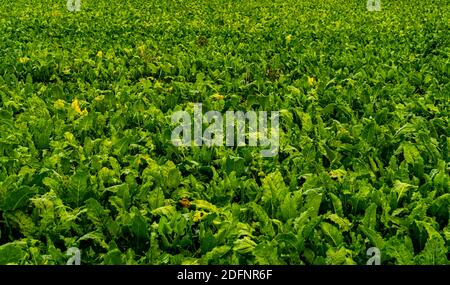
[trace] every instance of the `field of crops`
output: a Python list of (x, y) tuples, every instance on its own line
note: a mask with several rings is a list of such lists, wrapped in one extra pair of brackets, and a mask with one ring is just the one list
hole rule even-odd
[[(76, 257), (84, 264), (365, 264), (375, 251), (383, 264), (450, 264), (450, 2), (446, 0), (381, 0), (381, 11), (368, 11), (364, 0), (81, 0), (80, 12), (69, 12), (65, 0), (0, 0), (0, 264), (64, 264)], [(275, 156), (261, 157), (262, 146), (175, 146), (170, 136), (176, 126), (171, 117), (175, 111), (193, 112), (194, 104), (202, 103), (203, 112), (252, 111), (279, 112), (279, 147)]]

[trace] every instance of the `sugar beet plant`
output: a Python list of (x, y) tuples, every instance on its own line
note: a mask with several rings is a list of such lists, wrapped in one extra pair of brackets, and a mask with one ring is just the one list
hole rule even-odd
[[(449, 213), (450, 209), (450, 6), (448, 0), (383, 0), (379, 9), (368, 10), (365, 0), (179, 0), (81, 1), (80, 8), (61, 0), (0, 0), (0, 264), (241, 264), (366, 264), (368, 249), (379, 254), (381, 264), (448, 264), (450, 241)], [(191, 114), (200, 102), (204, 111), (279, 112), (279, 149), (275, 156), (261, 157), (262, 146), (218, 145), (175, 146), (171, 138), (176, 125), (171, 116), (181, 110)], [(200, 127), (208, 127), (208, 122), (200, 120)]]

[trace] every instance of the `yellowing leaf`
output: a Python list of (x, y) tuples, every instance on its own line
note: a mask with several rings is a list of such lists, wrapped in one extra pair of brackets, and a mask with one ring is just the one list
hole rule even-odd
[(344, 177), (348, 174), (347, 173), (344, 169), (335, 169), (337, 170), (333, 170), (329, 172), (329, 176), (332, 178), (337, 178), (339, 182), (341, 182), (343, 178)]
[(100, 102), (104, 100), (105, 96), (103, 95), (98, 95), (100, 96), (96, 96), (94, 99), (95, 101)]
[(309, 77), (308, 75), (307, 82), (308, 86), (313, 86), (315, 84), (316, 80), (314, 77)]
[(81, 115), (84, 115), (88, 113), (87, 110), (81, 110), (80, 105), (78, 99), (75, 99), (71, 104), (71, 108), (77, 113)]
[(202, 209), (211, 212), (215, 212), (217, 211), (217, 207), (207, 201), (203, 200), (196, 200), (191, 203), (195, 206), (196, 206), (196, 209)]
[(292, 41), (292, 35), (290, 34), (286, 36), (286, 42), (288, 43)]
[(216, 93), (212, 95), (211, 94), (210, 98), (216, 100), (223, 100), (224, 98), (224, 96), (219, 94), (220, 93)]
[(59, 99), (58, 100), (54, 102), (54, 106), (56, 109), (60, 109), (59, 110), (64, 108), (65, 106), (65, 102), (63, 100)]
[(192, 220), (195, 222), (198, 222), (208, 215), (206, 212), (202, 211), (196, 211), (193, 216)]
[(26, 57), (20, 57), (19, 59), (18, 57), (18, 62), (22, 63), (23, 64), (24, 64), (30, 61), (30, 58)]
[(145, 54), (145, 47), (146, 49), (145, 45), (141, 45), (137, 47), (137, 49), (139, 53), (139, 54), (142, 58)]
[(74, 111), (78, 113), (79, 113), (83, 112), (81, 111), (78, 99), (76, 99), (72, 102), (71, 106)]

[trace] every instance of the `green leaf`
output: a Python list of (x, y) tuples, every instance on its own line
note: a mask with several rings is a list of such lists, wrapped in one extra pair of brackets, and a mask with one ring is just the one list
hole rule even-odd
[(86, 195), (88, 191), (88, 175), (86, 172), (82, 171), (78, 171), (70, 178), (68, 187), (67, 191), (64, 192), (63, 197), (65, 196), (67, 200), (69, 203), (73, 203), (77, 207), (81, 206), (85, 199)]
[(233, 251), (235, 251), (241, 254), (243, 254), (253, 252), (256, 246), (256, 243), (248, 237), (246, 235), (246, 237), (236, 240), (234, 243)]
[(122, 254), (119, 249), (113, 249), (103, 256), (103, 264), (106, 265), (123, 265), (124, 263), (123, 255)]
[(366, 226), (360, 225), (359, 228), (365, 235), (370, 241), (372, 246), (379, 248), (381, 250), (385, 249), (384, 248), (385, 243), (381, 235), (373, 229), (365, 227)]
[(149, 192), (148, 200), (149, 200), (150, 209), (152, 209), (152, 210), (163, 206), (164, 204), (165, 198), (164, 193), (161, 188), (157, 188), (152, 191)]
[(7, 243), (0, 246), (0, 265), (13, 264), (20, 264), (22, 260), (26, 256), (26, 252), (22, 249), (22, 246), (26, 244), (19, 243), (21, 244), (20, 246), (18, 242), (10, 242), (12, 243)]
[(306, 210), (310, 211), (311, 217), (314, 218), (318, 216), (323, 194), (319, 193), (319, 191), (315, 189), (311, 189), (303, 193), (306, 195), (306, 202), (302, 210)]
[(407, 163), (412, 164), (418, 163), (416, 162), (420, 159), (421, 159), (420, 153), (416, 146), (410, 143), (404, 143), (403, 146), (403, 151), (404, 157)]
[(18, 209), (24, 207), (29, 203), (29, 199), (36, 193), (35, 189), (28, 186), (22, 186), (18, 188), (9, 189), (5, 189), (5, 191), (0, 192), (1, 193), (3, 192), (4, 197), (3, 198), (3, 202), (1, 205), (0, 210), (6, 211), (10, 211)]
[(145, 219), (140, 212), (138, 208), (134, 207), (132, 207), (131, 212), (131, 217), (129, 222), (130, 228), (130, 230), (137, 239), (142, 241), (143, 240), (148, 238), (148, 228), (147, 223)]
[(97, 231), (93, 231), (84, 235), (77, 240), (77, 243), (79, 243), (82, 241), (88, 240), (91, 241), (95, 242), (104, 248), (104, 249), (108, 249), (108, 245), (105, 241), (106, 238), (105, 237), (102, 232)]
[(337, 196), (332, 193), (329, 193), (330, 198), (331, 198), (334, 210), (337, 215), (342, 217), (344, 216), (343, 207), (342, 209), (342, 204), (341, 200)]
[(164, 180), (167, 187), (174, 189), (175, 188), (179, 185), (181, 177), (180, 171), (177, 168), (175, 164), (171, 161), (167, 161), (165, 165), (162, 168), (161, 173), (162, 171), (162, 176)]
[(217, 207), (210, 203), (210, 202), (203, 200), (194, 200), (193, 202), (192, 200), (192, 205), (194, 205), (195, 206), (197, 210), (201, 209), (205, 210), (209, 212), (216, 212), (218, 211)]
[(406, 183), (404, 183), (398, 180), (396, 180), (394, 184), (394, 186), (393, 191), (397, 193), (398, 195), (397, 199), (397, 203), (399, 202), (402, 197), (406, 194), (406, 192), (412, 189), (417, 189), (417, 186)]
[(428, 234), (428, 238), (425, 247), (422, 251), (416, 258), (418, 264), (439, 265), (444, 265), (449, 264), (447, 257), (448, 250), (446, 246), (443, 238), (435, 228), (425, 222), (419, 221), (419, 224), (424, 227)]
[(343, 240), (343, 237), (341, 232), (334, 226), (326, 222), (322, 222), (320, 226), (323, 232), (328, 239), (328, 240), (332, 242), (332, 244), (334, 247), (338, 247), (342, 244)]
[(280, 207), (281, 211), (282, 218), (285, 220), (288, 220), (297, 216), (297, 207), (295, 199), (288, 193), (285, 198), (283, 202)]
[(297, 114), (300, 118), (302, 125), (302, 129), (303, 129), (307, 132), (311, 131), (313, 129), (313, 125), (311, 117), (308, 113), (299, 111), (301, 112), (297, 112)]
[(367, 228), (374, 230), (376, 230), (375, 229), (377, 225), (377, 214), (376, 216), (377, 205), (374, 203), (373, 203), (366, 209), (364, 217), (362, 221), (363, 225)]
[(43, 184), (49, 188), (51, 190), (59, 190), (61, 188), (61, 184), (55, 179), (49, 177), (45, 177), (43, 180)]
[(280, 172), (276, 170), (276, 172), (271, 173), (265, 177), (262, 181), (262, 185), (263, 193), (262, 200), (264, 204), (266, 209), (269, 209), (270, 213), (274, 214), (276, 205), (278, 205), (282, 203), (287, 191), (283, 178)]
[(202, 258), (202, 263), (207, 264), (213, 263), (214, 264), (222, 264), (221, 260), (220, 259), (229, 252), (230, 252), (231, 248), (230, 246), (226, 245), (221, 245), (223, 246), (218, 246), (214, 248), (210, 251), (205, 254)]
[(352, 226), (352, 223), (346, 218), (341, 217), (335, 214), (332, 214), (328, 216), (328, 218), (339, 226), (340, 230), (344, 232), (349, 231)]
[(272, 245), (268, 242), (264, 242), (257, 245), (254, 252), (256, 264), (261, 265), (280, 265), (281, 263), (278, 256), (278, 252), (276, 247)]
[(252, 210), (254, 218), (261, 226), (261, 232), (269, 237), (274, 237), (275, 233), (272, 223), (268, 215), (261, 205), (259, 205), (254, 202), (250, 202), (252, 203), (249, 203), (249, 208)]
[(227, 157), (225, 163), (225, 167), (226, 173), (230, 174), (230, 173), (234, 172), (239, 175), (245, 171), (245, 160), (241, 157), (229, 156), (231, 157)]
[(49, 147), (50, 141), (52, 135), (53, 129), (53, 123), (51, 119), (47, 118), (45, 119), (41, 118), (36, 121), (32, 122), (32, 126), (30, 128), (36, 148), (39, 149), (44, 149)]
[(160, 207), (151, 211), (151, 212), (153, 215), (166, 216), (170, 218), (176, 214), (176, 210), (174, 206), (170, 205), (166, 206)]
[(205, 234), (200, 238), (200, 248), (202, 252), (207, 252), (213, 249), (217, 244), (216, 239), (214, 235), (211, 231), (207, 230)]
[(333, 248), (329, 248), (326, 253), (327, 258), (326, 259), (326, 263), (332, 265), (356, 265), (356, 263), (353, 259), (352, 257), (353, 253), (352, 251), (343, 247), (338, 249)]
[(395, 259), (395, 264), (402, 265), (414, 265), (414, 251), (412, 242), (409, 237), (405, 236), (403, 241), (397, 237), (390, 238), (386, 244), (385, 253), (386, 255)]

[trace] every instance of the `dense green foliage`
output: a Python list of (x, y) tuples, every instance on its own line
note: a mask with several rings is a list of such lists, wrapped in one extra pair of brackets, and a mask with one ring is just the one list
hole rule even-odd
[[(153, 0), (82, 0), (81, 12), (68, 13), (64, 1), (38, 0), (0, 0), (0, 264), (65, 264), (69, 247), (79, 247), (83, 264), (365, 264), (369, 247), (379, 247), (383, 264), (448, 264), (450, 241), (450, 6), (448, 0), (414, 0), (382, 1), (382, 12), (368, 12), (364, 0)], [(176, 148), (171, 142), (171, 114), (177, 110), (190, 110), (199, 101), (208, 110), (280, 110), (281, 139), (278, 157), (262, 158), (257, 147)]]

